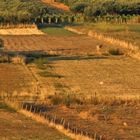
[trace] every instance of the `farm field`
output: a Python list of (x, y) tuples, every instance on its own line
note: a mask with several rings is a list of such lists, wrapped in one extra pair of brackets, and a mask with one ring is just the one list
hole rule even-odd
[[(26, 92), (26, 97), (28, 93), (35, 97), (37, 92), (41, 92), (38, 96), (46, 103), (49, 111), (45, 112), (52, 117), (57, 116), (57, 119), (65, 118), (66, 122), (69, 122), (73, 127), (89, 133), (93, 134), (93, 129), (99, 134), (112, 139), (114, 138), (123, 139), (139, 139), (139, 97), (140, 89), (139, 85), (140, 81), (140, 64), (139, 60), (129, 57), (125, 55), (126, 50), (116, 46), (82, 35), (75, 34), (60, 28), (46, 28), (43, 35), (1, 35), (0, 37), (4, 42), (4, 51), (7, 53), (11, 53), (21, 55), (25, 55), (30, 61), (25, 65), (5, 63), (0, 64), (0, 71), (3, 75), (0, 75), (0, 87), (1, 91), (6, 91), (10, 93), (9, 91), (20, 91)], [(44, 131), (51, 128), (45, 128), (48, 127), (43, 125), (44, 129), (43, 131), (39, 123), (32, 128), (40, 128), (41, 130), (38, 136), (42, 139), (48, 136), (46, 132), (43, 136)], [(35, 139), (33, 133), (27, 130), (23, 135), (19, 131), (19, 138), (24, 135), (30, 133), (30, 139)], [(113, 54), (109, 53), (110, 50), (117, 50), (124, 52), (121, 54)], [(101, 53), (97, 52), (97, 45), (102, 45)], [(61, 140), (60, 135), (62, 136), (62, 134), (56, 134), (57, 139)], [(55, 134), (53, 138), (50, 136), (49, 140), (55, 140)], [(36, 91), (36, 85), (39, 85), (39, 91)], [(1, 111), (2, 116), (6, 116), (5, 112)], [(5, 123), (1, 128), (5, 130)], [(60, 36), (55, 32), (59, 30)], [(16, 121), (14, 125), (20, 125)], [(9, 137), (12, 133), (7, 132)], [(14, 114), (8, 114), (10, 117)], [(15, 127), (14, 130), (18, 132)], [(9, 70), (7, 75), (7, 69)], [(127, 110), (129, 105), (129, 111)], [(53, 133), (52, 129), (50, 133)]]
[(84, 23), (86, 24), (79, 26), (75, 26), (71, 27), (74, 28), (78, 30), (83, 32), (88, 33), (88, 31), (94, 31), (98, 33), (100, 33), (106, 36), (112, 37), (132, 43), (135, 45), (139, 46), (140, 42), (140, 25), (138, 24), (119, 24), (103, 23), (94, 23), (92, 24), (88, 23), (90, 24), (86, 23), (88, 24)]
[[(62, 119), (65, 120), (65, 127), (68, 127), (67, 124), (69, 124), (69, 129), (73, 130), (72, 129), (76, 128), (78, 133), (82, 131), (84, 135), (85, 134), (93, 137), (100, 136), (102, 136), (102, 138), (109, 139), (132, 139), (139, 140), (140, 136), (139, 129), (140, 131), (139, 124), (139, 105), (127, 106), (124, 105), (120, 106), (113, 106), (103, 105), (99, 104), (101, 105), (81, 105), (75, 106), (77, 105), (70, 106), (68, 107), (60, 105), (51, 106), (47, 105), (47, 110), (42, 113), (43, 114), (44, 114), (50, 118), (54, 118), (55, 115), (56, 117), (56, 122), (59, 123)], [(95, 135), (96, 132), (96, 136)]]
[(32, 120), (32, 119), (25, 116), (19, 113), (18, 113), (11, 108), (6, 106), (5, 104), (1, 103), (0, 104), (0, 139), (3, 140), (39, 140), (72, 140), (72, 139), (62, 134), (55, 129), (43, 124)]
[[(15, 51), (20, 52), (24, 51), (26, 52), (42, 51), (54, 54), (69, 55), (92, 55), (96, 53), (96, 46), (99, 45), (103, 45), (102, 52), (103, 53), (105, 53), (114, 46), (107, 44), (107, 45), (103, 42), (93, 39), (84, 35), (77, 35), (68, 31), (64, 30), (66, 29), (61, 29), (51, 28), (53, 29), (47, 28), (49, 29), (44, 29), (46, 33), (46, 35), (27, 35), (29, 36), (24, 35), (20, 36), (21, 35), (15, 36), (17, 35), (8, 36), (0, 35), (1, 39), (3, 39), (4, 43), (4, 49), (7, 51), (11, 51), (11, 52)], [(59, 33), (62, 35), (58, 36), (58, 34)], [(122, 50), (124, 49), (119, 49)]]
[(14, 91), (17, 92), (26, 92), (30, 93), (33, 89), (34, 84), (35, 82), (31, 74), (29, 73), (28, 72), (23, 66), (19, 65), (4, 63), (6, 64), (2, 63), (4, 64), (2, 64), (1, 62), (0, 67), (0, 92), (13, 93)]
[(42, 32), (36, 28), (20, 28), (22, 29), (18, 28), (13, 28), (11, 29), (0, 29), (0, 35), (41, 35), (44, 33)]
[(62, 0), (0, 0), (0, 93), (0, 140), (140, 140), (140, 4), (139, 0)]
[(83, 57), (73, 56), (71, 57), (52, 57), (46, 58), (47, 62), (42, 69), (39, 69), (31, 65), (32, 66), (29, 65), (33, 72), (39, 76), (42, 83), (46, 88), (48, 87), (50, 88), (45, 90), (48, 91), (48, 90), (54, 94), (56, 93), (61, 94), (67, 95), (68, 94), (76, 95), (80, 97), (90, 97), (95, 95), (96, 94), (100, 97), (106, 97), (110, 97), (131, 98), (135, 98), (139, 97), (140, 89), (139, 85), (140, 79), (140, 63), (138, 60), (134, 60), (128, 57), (120, 56), (93, 56)]

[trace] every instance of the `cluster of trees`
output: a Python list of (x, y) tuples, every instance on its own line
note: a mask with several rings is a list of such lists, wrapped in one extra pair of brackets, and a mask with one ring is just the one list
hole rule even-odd
[(55, 14), (63, 14), (63, 11), (60, 10), (50, 6), (42, 3), (41, 1), (35, 0), (0, 0), (0, 23), (9, 23), (13, 24), (22, 23), (33, 23), (37, 21), (43, 21), (43, 18), (47, 17), (49, 14), (49, 16)]
[[(140, 1), (138, 0), (58, 0), (56, 1), (63, 2), (68, 5), (69, 5), (71, 9), (74, 13), (78, 13), (84, 16), (85, 20), (99, 20), (97, 19), (104, 20), (102, 19), (109, 20), (109, 19), (112, 20), (113, 18), (117, 21), (127, 21), (125, 20), (130, 19), (130, 16), (140, 15)], [(123, 19), (120, 19), (121, 18)]]
[(0, 23), (4, 23), (5, 24), (9, 23), (13, 24), (24, 23), (54, 23), (71, 23), (75, 21), (77, 22), (82, 21), (103, 21), (103, 20), (107, 21), (126, 22), (131, 19), (131, 17), (136, 15), (140, 15), (140, 1), (138, 0), (54, 0), (57, 1), (62, 2), (70, 6), (72, 13), (66, 12), (56, 8), (52, 7), (49, 5), (42, 3), (41, 0), (0, 0)]

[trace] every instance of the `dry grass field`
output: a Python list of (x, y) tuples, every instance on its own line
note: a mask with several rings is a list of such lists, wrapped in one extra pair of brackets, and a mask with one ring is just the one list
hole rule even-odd
[(55, 129), (41, 123), (34, 121), (30, 118), (23, 116), (23, 115), (16, 112), (12, 109), (8, 107), (2, 103), (0, 103), (0, 139), (3, 140), (71, 140), (70, 138), (62, 134)]
[[(139, 60), (132, 59), (128, 57), (120, 56), (92, 56), (84, 57), (73, 56), (69, 57), (51, 57), (47, 58), (47, 63), (43, 67), (38, 69), (38, 67), (32, 65), (28, 65), (28, 66), (31, 70), (38, 78), (44, 88), (51, 94), (78, 95), (76, 96), (83, 97), (90, 97), (95, 95), (95, 94), (101, 98), (116, 98), (114, 97), (125, 99), (130, 98), (139, 99), (140, 87), (139, 85), (140, 81), (140, 64)], [(45, 91), (44, 94), (46, 94)]]
[(25, 51), (43, 51), (54, 54), (69, 55), (92, 55), (96, 53), (96, 46), (101, 44), (103, 45), (102, 52), (106, 53), (107, 51), (113, 47), (113, 46), (109, 44), (105, 44), (104, 42), (101, 42), (86, 36), (77, 36), (79, 35), (71, 36), (58, 36), (40, 35), (21, 36), (17, 36), (13, 35), (15, 36), (1, 36), (2, 40), (3, 39), (6, 52), (7, 51), (15, 51), (20, 52)]
[(0, 92), (4, 92), (11, 93), (15, 91), (20, 92), (30, 92), (33, 90), (31, 90), (33, 86), (34, 80), (30, 73), (28, 73), (26, 69), (22, 66), (21, 65), (17, 65), (5, 63), (6, 64), (0, 64)]
[(107, 139), (107, 140), (118, 139), (123, 140), (121, 139), (130, 140), (139, 140), (140, 136), (140, 127), (139, 129), (140, 118), (139, 113), (140, 113), (138, 105), (128, 106), (104, 106), (100, 105), (96, 106), (90, 105), (91, 106), (86, 105), (82, 106), (78, 106), (74, 105), (75, 106), (71, 106), (68, 108), (64, 106), (47, 106), (47, 110), (50, 110), (42, 113), (44, 113), (48, 116), (54, 118), (54, 116), (57, 116), (57, 121), (62, 119), (62, 117), (65, 121), (65, 125), (69, 123), (69, 128), (77, 128), (77, 131), (82, 131), (89, 134), (94, 136), (95, 131), (97, 133), (96, 134), (101, 136)]
[[(31, 91), (35, 93), (33, 89), (35, 82), (39, 87), (41, 99), (46, 99), (42, 101), (39, 100), (38, 103), (46, 105), (47, 101), (47, 110), (45, 113), (49, 116), (60, 120), (64, 119), (72, 128), (76, 128), (84, 133), (85, 132), (92, 134), (96, 132), (108, 139), (123, 140), (139, 140), (140, 136), (139, 122), (140, 118), (139, 112), (140, 94), (140, 61), (136, 59), (129, 57), (124, 54), (126, 50), (111, 44), (88, 37), (84, 35), (62, 34), (59, 37), (54, 31), (50, 34), (38, 35), (1, 35), (0, 38), (2, 38), (4, 42), (4, 51), (18, 54), (29, 51), (30, 55), (25, 55), (28, 59), (32, 59), (28, 63), (24, 65), (5, 63), (0, 63), (0, 91), (5, 91), (9, 93), (15, 91), (24, 91), (27, 93)], [(67, 138), (50, 127), (39, 124), (15, 112), (10, 112), (4, 109), (0, 109), (0, 137), (4, 139), (7, 134), (7, 140), (14, 134), (18, 133), (17, 137), (13, 137), (13, 139), (28, 139), (34, 140), (38, 139), (41, 140), (45, 139), (52, 140), (62, 140)], [(56, 56), (41, 55), (37, 53), (43, 53), (46, 52)], [(100, 52), (96, 46), (102, 45)], [(21, 127), (22, 132), (17, 128)], [(38, 129), (41, 129), (37, 135)], [(121, 55), (119, 51), (123, 52)], [(4, 130), (8, 131), (3, 132)]]
[(0, 35), (41, 35), (44, 33), (42, 32), (36, 28), (13, 28), (11, 29), (0, 29)]
[(107, 23), (109, 24), (103, 23), (96, 23), (92, 24), (88, 23), (90, 24), (86, 24), (78, 26), (73, 26), (72, 28), (76, 29), (77, 30), (88, 34), (89, 31), (91, 31), (95, 32), (100, 33), (105, 36), (112, 37), (116, 39), (118, 39), (126, 41), (135, 45), (140, 46), (140, 25), (138, 24), (113, 24)]

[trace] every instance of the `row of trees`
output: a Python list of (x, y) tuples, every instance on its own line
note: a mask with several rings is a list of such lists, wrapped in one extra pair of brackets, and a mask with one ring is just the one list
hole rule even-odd
[[(100, 17), (101, 21), (102, 19), (109, 20), (109, 21), (115, 19), (116, 21), (120, 21), (121, 20), (125, 22), (135, 15), (135, 16), (140, 15), (140, 1), (138, 0), (56, 0), (62, 2), (63, 2), (71, 7), (71, 11), (75, 12), (73, 13), (78, 13), (82, 15), (83, 16), (85, 20), (92, 20), (97, 21)], [(105, 18), (106, 17), (108, 18)]]
[(20, 23), (31, 23), (35, 22), (38, 18), (44, 18), (48, 15), (59, 14), (63, 14), (63, 11), (60, 10), (45, 4), (37, 0), (0, 0), (0, 23), (15, 23), (13, 24)]
[(140, 4), (139, 0), (109, 0), (57, 0), (55, 1), (63, 2), (71, 7), (71, 10), (73, 13), (63, 11), (50, 6), (43, 3), (39, 0), (0, 0), (0, 23), (4, 23), (5, 24), (9, 23), (13, 24), (26, 23), (56, 23), (71, 23), (75, 22), (94, 21), (94, 22), (101, 21), (109, 21), (114, 22), (112, 21), (119, 22), (126, 22), (132, 18), (133, 16), (140, 15)]

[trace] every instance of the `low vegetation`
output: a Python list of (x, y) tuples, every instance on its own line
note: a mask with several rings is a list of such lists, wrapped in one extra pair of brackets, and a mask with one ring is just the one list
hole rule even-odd
[(83, 0), (57, 0), (63, 2), (71, 7), (71, 10), (76, 13), (82, 13), (80, 14), (84, 15), (84, 20), (89, 21), (95, 21), (93, 22), (102, 21), (106, 21), (110, 22), (111, 21), (119, 23), (125, 23), (129, 20), (134, 16), (135, 18), (135, 15), (139, 15), (140, 11), (140, 5), (138, 0), (131, 1), (127, 0), (107, 0), (104, 1), (100, 0), (87, 0), (89, 1)]
[(50, 0), (1, 0), (0, 5), (0, 128), (0, 139), (13, 140), (19, 139), (42, 140), (68, 140), (72, 139), (79, 140), (136, 140), (140, 140), (140, 129), (139, 125), (140, 109), (140, 90), (139, 86), (140, 80), (140, 24), (140, 4), (138, 0), (87, 0), (57, 0), (53, 2)]

